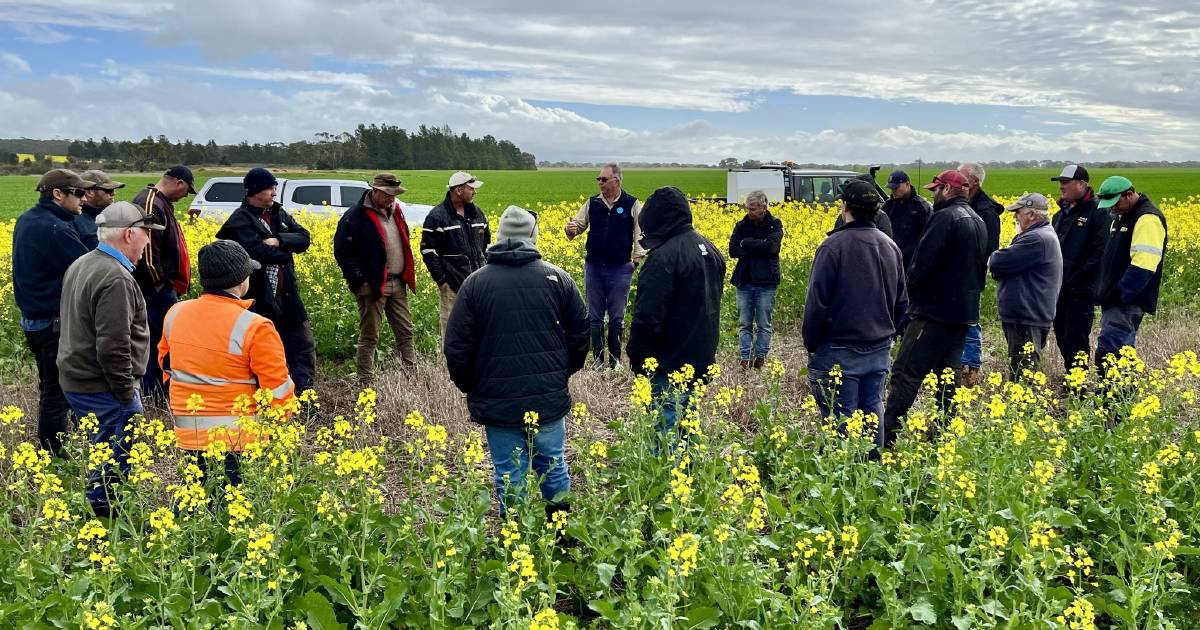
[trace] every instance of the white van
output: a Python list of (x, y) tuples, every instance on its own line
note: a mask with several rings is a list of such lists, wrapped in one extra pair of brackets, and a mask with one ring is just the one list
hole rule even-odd
[[(358, 201), (370, 186), (364, 181), (337, 179), (297, 179), (277, 178), (277, 200), (290, 213), (308, 212), (316, 215), (339, 216)], [(241, 205), (246, 193), (241, 177), (213, 177), (208, 179), (194, 197), (188, 211), (188, 217), (224, 221)], [(400, 202), (407, 222), (412, 226), (421, 226), (432, 206)]]

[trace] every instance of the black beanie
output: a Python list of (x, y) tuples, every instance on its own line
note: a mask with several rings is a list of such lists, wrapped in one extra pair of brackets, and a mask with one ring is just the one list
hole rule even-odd
[(248, 171), (243, 180), (243, 185), (247, 192), (247, 196), (252, 196), (279, 183), (271, 172), (264, 168), (260, 167), (255, 167)]
[(207, 290), (226, 290), (237, 286), (253, 272), (262, 267), (252, 259), (240, 244), (232, 240), (220, 239), (202, 247), (197, 255), (200, 285)]

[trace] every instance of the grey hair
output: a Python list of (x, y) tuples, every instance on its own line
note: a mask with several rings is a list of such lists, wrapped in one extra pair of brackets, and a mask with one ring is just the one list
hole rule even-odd
[(1033, 213), (1041, 219), (1050, 219), (1050, 208), (1042, 209), (1031, 207), (1027, 207), (1026, 209)]
[(123, 227), (109, 227), (99, 226), (97, 229), (97, 237), (99, 242), (111, 243), (119, 238), (127, 228)]
[(980, 186), (982, 186), (985, 180), (986, 172), (983, 166), (980, 164), (971, 162), (960, 164), (957, 170), (962, 171), (969, 176), (978, 180)]
[(745, 201), (745, 206), (756, 205), (760, 205), (764, 207), (768, 206), (768, 199), (766, 193), (761, 190), (754, 190), (747, 194)]
[(623, 173), (621, 168), (618, 164), (614, 163), (608, 163), (610, 164), (605, 164), (602, 170), (606, 169), (610, 169), (614, 178), (623, 181)]

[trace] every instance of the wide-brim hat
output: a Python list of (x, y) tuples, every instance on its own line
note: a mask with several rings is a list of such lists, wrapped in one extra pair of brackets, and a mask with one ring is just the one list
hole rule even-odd
[(381, 173), (376, 175), (370, 184), (372, 188), (393, 196), (399, 195), (406, 192), (406, 188), (402, 186), (400, 181), (395, 175), (388, 173)]

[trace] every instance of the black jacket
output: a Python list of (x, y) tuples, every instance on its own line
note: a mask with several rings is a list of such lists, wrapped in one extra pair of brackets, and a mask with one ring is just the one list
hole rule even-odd
[[(261, 218), (263, 210), (252, 206), (243, 201), (242, 205), (232, 213), (217, 233), (216, 238), (233, 240), (242, 245), (253, 259), (261, 264), (262, 268), (251, 273), (249, 290), (244, 299), (255, 300), (250, 310), (283, 325), (296, 324), (309, 320), (300, 295), (295, 272), (293, 255), (305, 252), (310, 246), (310, 233), (302, 226), (277, 202), (270, 207), (270, 227)], [(268, 275), (270, 266), (279, 266), (281, 278), (277, 290), (272, 290)], [(267, 245), (262, 240), (276, 237), (280, 242), (279, 248)]]
[(1004, 207), (993, 199), (983, 190), (979, 189), (969, 202), (970, 207), (974, 210), (976, 215), (982, 220), (986, 228), (986, 244), (984, 260), (999, 248), (1000, 233), (1001, 229), (1000, 217), (1005, 211)]
[(1109, 212), (1098, 208), (1098, 203), (1090, 187), (1082, 200), (1073, 205), (1069, 205), (1059, 200), (1060, 210), (1052, 217), (1052, 225), (1058, 237), (1063, 258), (1063, 270), (1062, 295), (1086, 299), (1092, 298), (1096, 288), (1096, 284), (1112, 218)]
[(461, 217), (455, 211), (448, 192), (443, 202), (432, 209), (424, 221), (420, 247), (422, 257), (435, 283), (439, 285), (446, 283), (453, 291), (458, 291), (466, 277), (485, 264), (485, 252), (491, 239), (487, 218), (474, 204), (468, 204), (464, 210), (465, 216)]
[[(893, 239), (893, 226), (890, 218), (885, 212), (877, 212), (871, 222), (886, 236)], [(841, 229), (846, 223), (839, 214), (835, 221), (834, 230)]]
[(985, 225), (964, 199), (954, 199), (934, 204), (934, 213), (917, 247), (907, 273), (910, 316), (950, 324), (973, 324), (978, 322), (980, 297), (986, 279), (987, 241), (988, 235)]
[[(1113, 218), (1097, 283), (1096, 302), (1103, 308), (1119, 307), (1129, 305), (1139, 306), (1144, 312), (1152, 314), (1156, 312), (1167, 248), (1167, 219), (1145, 194), (1140, 194), (1137, 202), (1129, 211)], [(1134, 238), (1138, 222), (1148, 215), (1160, 222), (1164, 233), (1158, 262), (1154, 270), (1143, 269), (1133, 263), (1133, 247), (1158, 249), (1160, 243), (1138, 243)]]
[(784, 234), (781, 220), (767, 212), (761, 223), (756, 223), (744, 216), (735, 226), (731, 235), (729, 245), (729, 256), (737, 260), (731, 281), (732, 286), (740, 286), (752, 284), (778, 286), (781, 276), (779, 259), (782, 239)]
[(805, 302), (802, 333), (806, 349), (812, 354), (829, 342), (858, 345), (874, 343), (895, 335), (909, 306), (901, 253), (897, 245), (868, 220), (852, 221), (831, 232), (815, 253)]
[(102, 209), (92, 207), (84, 205), (80, 214), (75, 217), (73, 222), (82, 242), (89, 250), (94, 249), (98, 246), (98, 238), (97, 227), (95, 220), (102, 210)]
[(33, 320), (51, 320), (59, 317), (63, 279), (67, 269), (76, 259), (89, 251), (81, 241), (74, 225), (75, 215), (58, 205), (50, 197), (44, 196), (39, 202), (20, 216), (15, 224), (12, 240), (12, 280), (14, 297), (23, 318)]
[(658, 188), (644, 203), (639, 219), (643, 232), (642, 245), (650, 251), (640, 269), (626, 353), (633, 370), (642, 374), (645, 359), (653, 357), (658, 361), (658, 373), (668, 374), (687, 364), (692, 365), (699, 377), (714, 361), (719, 338), (719, 319), (726, 264), (717, 247), (693, 229), (691, 211), (685, 196), (675, 187)]
[(892, 229), (891, 237), (898, 246), (902, 254), (905, 266), (910, 263), (919, 241), (933, 213), (931, 204), (913, 190), (909, 197), (904, 199), (889, 198), (883, 205), (883, 213), (890, 218)]
[[(339, 220), (334, 239), (334, 256), (351, 292), (355, 294), (363, 284), (369, 285), (375, 298), (381, 298), (386, 277), (387, 251), (379, 215), (365, 206), (368, 190), (361, 196), (359, 201), (345, 212)], [(405, 285), (415, 294), (415, 271), (408, 228), (401, 209), (397, 206), (393, 216), (399, 231), (405, 258), (405, 266), (401, 276)]]
[(465, 393), (472, 421), (488, 426), (521, 427), (525, 412), (535, 411), (543, 422), (556, 421), (566, 416), (572, 406), (567, 379), (583, 366), (588, 348), (588, 319), (583, 300), (569, 273), (543, 260), (535, 247), (527, 241), (504, 239), (489, 248), (487, 265), (464, 280), (447, 323), (444, 348), (449, 374), (456, 387)]

